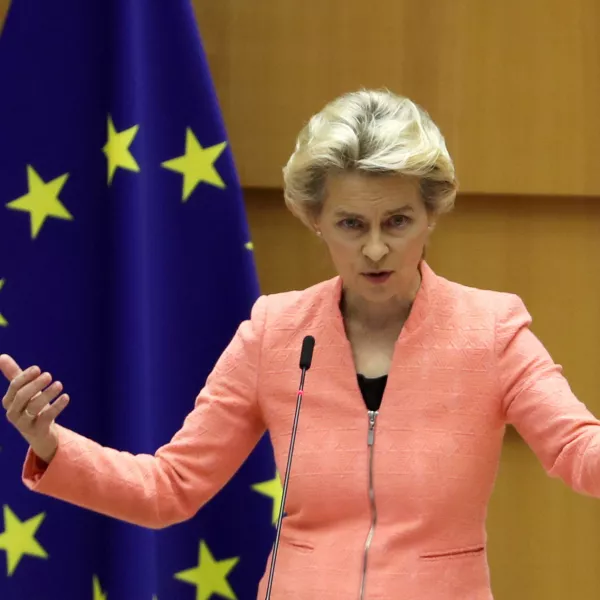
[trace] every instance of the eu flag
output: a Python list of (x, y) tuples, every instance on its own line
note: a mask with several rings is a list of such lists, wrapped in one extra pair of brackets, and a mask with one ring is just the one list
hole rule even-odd
[[(13, 0), (0, 42), (0, 351), (12, 355), (23, 368), (35, 364), (62, 382), (72, 401), (58, 421), (102, 444), (133, 453), (152, 453), (171, 438), (182, 424), (206, 378), (259, 294), (251, 243), (232, 154), (189, 0)], [(192, 520), (156, 532), (105, 517), (27, 490), (20, 479), (27, 444), (4, 418), (0, 430), (0, 599), (5, 600), (166, 600), (253, 599), (273, 541), (282, 496), (268, 437), (264, 437), (229, 483)]]

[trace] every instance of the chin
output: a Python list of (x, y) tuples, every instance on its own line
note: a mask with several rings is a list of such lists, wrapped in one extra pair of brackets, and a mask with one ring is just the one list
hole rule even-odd
[(383, 302), (392, 299), (400, 294), (399, 290), (385, 284), (377, 285), (372, 285), (367, 282), (363, 282), (360, 286), (360, 295), (367, 299), (372, 301)]
[(383, 303), (391, 300), (398, 296), (397, 290), (371, 289), (366, 291), (362, 295), (367, 299), (374, 302), (379, 302)]

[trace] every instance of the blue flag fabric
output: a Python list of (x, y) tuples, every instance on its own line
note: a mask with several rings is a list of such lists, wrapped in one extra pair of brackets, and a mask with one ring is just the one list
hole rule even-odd
[[(102, 444), (133, 453), (151, 453), (169, 440), (182, 423), (215, 363), (259, 294), (241, 191), (190, 1), (104, 0), (13, 0), (0, 42), (0, 351), (12, 355), (23, 368), (35, 364), (61, 382), (72, 400), (58, 422)], [(205, 600), (225, 598), (253, 599), (272, 544), (281, 495), (270, 443), (266, 435), (228, 485), (190, 521), (157, 531), (120, 522), (27, 490), (20, 479), (27, 444), (4, 418), (0, 427), (0, 599), (5, 600)]]

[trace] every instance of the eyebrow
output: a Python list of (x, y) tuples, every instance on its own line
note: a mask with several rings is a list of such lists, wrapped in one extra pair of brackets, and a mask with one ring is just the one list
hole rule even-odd
[[(400, 207), (386, 211), (383, 216), (387, 216), (401, 212), (414, 212), (413, 206), (409, 204)], [(359, 213), (352, 212), (342, 208), (335, 210), (335, 216), (352, 217), (362, 217)]]

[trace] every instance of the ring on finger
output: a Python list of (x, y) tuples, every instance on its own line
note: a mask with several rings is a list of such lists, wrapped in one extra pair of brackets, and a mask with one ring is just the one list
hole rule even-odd
[(37, 415), (33, 414), (27, 409), (25, 409), (24, 412), (25, 415), (31, 420), (35, 419)]

